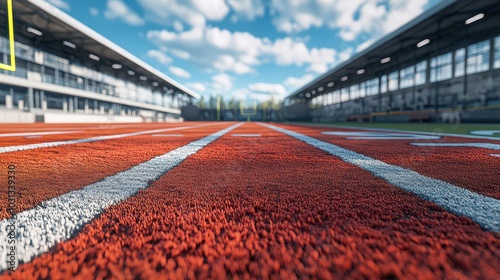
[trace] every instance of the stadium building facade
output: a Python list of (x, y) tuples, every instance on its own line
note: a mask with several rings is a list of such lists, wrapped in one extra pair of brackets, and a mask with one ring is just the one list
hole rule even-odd
[(60, 10), (43, 1), (33, 0), (13, 0), (14, 42), (9, 37), (8, 28), (9, 13), (6, 0), (0, 0), (0, 64), (8, 65), (10, 61), (10, 46), (15, 43), (16, 71), (0, 70), (0, 122), (95, 122), (181, 121), (181, 107), (190, 104), (198, 95), (152, 67)]
[(482, 1), (465, 1), (445, 0), (427, 12), (372, 45), (288, 96), (284, 101), (284, 115), (287, 120), (309, 120), (323, 122), (352, 121), (425, 122), (500, 122), (500, 0)]

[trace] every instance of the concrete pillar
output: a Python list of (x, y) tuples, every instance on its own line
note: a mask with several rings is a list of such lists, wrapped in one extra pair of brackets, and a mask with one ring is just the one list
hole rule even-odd
[(112, 109), (109, 110), (109, 115), (114, 115), (114, 110)]
[(28, 88), (28, 103), (29, 111), (32, 112), (34, 107), (34, 92), (33, 88)]
[(24, 110), (24, 100), (19, 100), (18, 102), (18, 106), (19, 110)]
[(104, 106), (101, 105), (100, 108), (100, 114), (104, 114), (105, 109)]
[(69, 96), (68, 99), (68, 108), (69, 110), (67, 111), (71, 112), (74, 112), (74, 102), (73, 97)]
[(120, 115), (125, 116), (126, 115), (126, 111), (123, 109), (121, 109)]
[(45, 111), (46, 111), (48, 106), (47, 105), (47, 101), (46, 100), (42, 100), (42, 110)]
[(13, 96), (11, 94), (7, 94), (9, 95), (6, 95), (6, 108), (11, 109), (13, 108)]
[(63, 97), (63, 110), (64, 112), (68, 112), (68, 102), (67, 97)]

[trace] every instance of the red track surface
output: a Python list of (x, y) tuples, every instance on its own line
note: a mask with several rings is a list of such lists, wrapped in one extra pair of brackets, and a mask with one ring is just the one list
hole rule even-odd
[[(203, 149), (163, 176), (150, 187), (124, 202), (108, 209), (73, 238), (27, 264), (21, 265), (15, 273), (3, 275), (5, 279), (53, 278), (114, 279), (245, 278), (320, 278), (324, 279), (339, 278), (499, 279), (500, 273), (500, 234), (484, 231), (470, 219), (456, 216), (433, 204), (392, 186), (361, 169), (299, 141), (255, 124), (245, 124)], [(32, 151), (30, 165), (42, 161), (53, 166), (58, 165), (78, 177), (58, 177), (68, 183), (57, 185), (58, 193), (68, 191), (71, 184), (81, 185), (108, 175), (169, 150), (223, 127), (198, 129), (181, 140), (152, 139), (144, 136), (88, 144)], [(404, 146), (412, 154), (414, 149), (391, 140), (389, 145), (400, 152), (382, 152), (386, 144), (366, 145), (360, 141), (344, 140), (316, 135), (319, 129), (291, 128), (391, 163), (404, 166), (399, 157)], [(237, 138), (230, 135), (237, 133), (261, 133), (262, 138)], [(424, 163), (440, 160), (437, 154), (422, 155)], [(481, 183), (468, 188), (484, 192), (487, 184)], [(49, 188), (39, 192), (38, 201), (58, 194), (43, 195)], [(102, 170), (106, 173), (89, 175), (81, 168), (88, 168), (94, 172)], [(72, 165), (73, 160), (88, 155), (88, 160)], [(50, 149), (59, 152), (57, 157), (45, 157)], [(412, 167), (424, 173), (429, 171), (420, 164)], [(104, 160), (111, 166), (95, 164), (96, 159)], [(135, 151), (140, 144), (149, 148), (144, 151)], [(461, 162), (474, 170), (474, 162)], [(450, 175), (457, 164), (451, 161), (445, 165), (451, 164)], [(44, 176), (45, 171), (37, 171), (36, 176)], [(61, 162), (61, 157), (72, 159)], [(468, 181), (456, 180), (463, 185)]]
[[(142, 135), (96, 142), (76, 144), (0, 154), (0, 162), (8, 164), (12, 163), (16, 165), (17, 181), (17, 192), (18, 198), (16, 212), (20, 212), (33, 207), (40, 202), (83, 187), (136, 165), (207, 135), (217, 131), (226, 126), (215, 125), (192, 129), (174, 131), (165, 133), (181, 133), (185, 137), (151, 137), (151, 135)], [(134, 131), (142, 131), (163, 128), (177, 127), (181, 125), (143, 125), (141, 127), (137, 126)], [(130, 130), (115, 129), (105, 132), (110, 135), (131, 132)], [(4, 206), (0, 210), (0, 220), (9, 217)], [(7, 178), (8, 168), (0, 168), (0, 178)], [(48, 136), (50, 142), (59, 140), (63, 135)], [(7, 192), (1, 191), (0, 196), (0, 201), (7, 201)], [(78, 138), (84, 138), (95, 136), (93, 131)], [(190, 126), (185, 124), (181, 126)]]
[(424, 175), (449, 182), (461, 187), (489, 196), (500, 199), (500, 158), (491, 156), (490, 154), (500, 154), (500, 151), (479, 148), (459, 147), (420, 147), (409, 144), (421, 142), (428, 143), (489, 143), (500, 144), (500, 140), (471, 139), (458, 137), (444, 137), (439, 140), (347, 140), (345, 136), (322, 135), (322, 131), (357, 131), (350, 129), (323, 127), (280, 126), (339, 146), (374, 158), (392, 164), (414, 170)]

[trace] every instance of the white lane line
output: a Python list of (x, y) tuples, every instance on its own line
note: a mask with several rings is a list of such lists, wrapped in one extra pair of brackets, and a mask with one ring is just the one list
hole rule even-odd
[(80, 139), (63, 141), (49, 142), (33, 144), (24, 145), (16, 146), (0, 147), (0, 153), (5, 153), (19, 151), (34, 149), (51, 147), (74, 144), (85, 143), (107, 140), (141, 135), (148, 134), (159, 133), (169, 131), (183, 130), (192, 128), (196, 128), (211, 125), (209, 124), (202, 124), (204, 125), (188, 126), (178, 127), (163, 129), (144, 131), (129, 133), (95, 137)]
[(155, 137), (183, 137), (183, 134), (153, 134), (150, 136)]
[(233, 134), (230, 136), (235, 137), (261, 137), (261, 134)]
[(500, 150), (500, 144), (486, 143), (410, 143), (410, 144), (415, 146), (436, 147), (469, 147), (482, 148), (487, 149)]
[(0, 134), (0, 137), (9, 137), (28, 136), (34, 136), (51, 135), (68, 134), (81, 133), (84, 131), (53, 131), (49, 132), (34, 132), (16, 133)]
[(476, 135), (489, 136), (493, 136), (495, 134), (500, 134), (500, 130), (480, 130), (478, 131), (471, 131), (470, 134)]
[(289, 125), (303, 126), (308, 127), (321, 127), (345, 129), (367, 130), (370, 131), (381, 131), (401, 133), (411, 133), (425, 135), (441, 136), (441, 137), (445, 136), (452, 137), (466, 138), (479, 139), (496, 140), (500, 140), (500, 137), (493, 137), (474, 135), (454, 134), (450, 133), (432, 132), (423, 132), (419, 131), (401, 130), (392, 129), (376, 128), (361, 127), (349, 126), (344, 126), (334, 125), (322, 124), (294, 123), (290, 123)]
[(442, 138), (439, 136), (422, 135), (406, 133), (369, 132), (356, 132), (334, 131), (325, 131), (320, 133), (326, 135), (342, 136), (346, 136), (346, 139), (351, 140), (437, 140)]
[[(69, 239), (85, 225), (102, 213), (106, 208), (125, 200), (149, 186), (151, 181), (157, 180), (164, 174), (178, 165), (183, 161), (220, 137), (242, 125), (244, 123), (239, 123), (195, 141), (138, 165), (80, 189), (43, 202), (34, 208), (17, 214), (13, 219), (5, 219), (0, 222), (0, 240), (7, 240), (6, 229), (10, 222), (15, 221), (17, 236), (17, 244), (18, 260), (26, 263), (35, 257), (50, 250), (55, 244)], [(7, 250), (0, 248), (0, 271), (7, 269)]]
[(500, 200), (482, 195), (440, 180), (422, 175), (414, 171), (397, 166), (388, 164), (372, 158), (308, 136), (293, 131), (261, 123), (259, 124), (288, 135), (340, 158), (344, 161), (360, 167), (385, 180), (391, 184), (402, 189), (413, 193), (422, 198), (432, 202), (457, 215), (462, 215), (470, 218), (487, 230), (500, 232)]

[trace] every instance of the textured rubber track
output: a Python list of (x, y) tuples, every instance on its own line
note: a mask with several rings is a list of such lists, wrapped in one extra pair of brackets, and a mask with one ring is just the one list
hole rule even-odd
[[(123, 133), (127, 133), (150, 130), (169, 128), (186, 126), (185, 123), (166, 124), (150, 123), (144, 124), (105, 124), (83, 125), (76, 125), (72, 127), (57, 125), (40, 124), (33, 127), (22, 127), (22, 129), (13, 130), (12, 128), (5, 129), (0, 129), (0, 134), (26, 132), (69, 131), (83, 131), (80, 133), (65, 134), (53, 135), (43, 135), (40, 137), (21, 136), (5, 137), (0, 137), (0, 147), (23, 145), (39, 143), (62, 141), (87, 138), (99, 136), (113, 135)], [(199, 125), (204, 123), (191, 123), (188, 125)]]
[(493, 198), (500, 199), (500, 158), (491, 156), (491, 154), (500, 154), (500, 151), (480, 148), (460, 147), (418, 147), (409, 144), (411, 143), (489, 143), (500, 144), (500, 141), (479, 139), (471, 139), (456, 137), (444, 137), (438, 140), (349, 140), (344, 136), (336, 136), (320, 134), (324, 131), (357, 131), (350, 129), (277, 125), (278, 126), (304, 134), (377, 159), (385, 162), (413, 170), (423, 175), (449, 182), (456, 185)]
[[(126, 169), (212, 133), (231, 124), (225, 124), (182, 130), (184, 137), (167, 138), (145, 135), (88, 143), (70, 145), (0, 154), (0, 162), (7, 164), (14, 164), (16, 168), (16, 193), (17, 197), (16, 208), (17, 213), (30, 208), (43, 201), (98, 181), (107, 176), (113, 175)], [(9, 217), (4, 206), (0, 210), (0, 220)], [(7, 178), (7, 168), (0, 168), (0, 178)], [(0, 192), (0, 201), (7, 201), (7, 192)], [(114, 134), (123, 132), (117, 129)]]
[(262, 278), (377, 279), (382, 278), (435, 279), (497, 279), (500, 274), (500, 234), (483, 231), (480, 227), (469, 219), (456, 216), (433, 204), (392, 186), (361, 169), (346, 163), (331, 155), (285, 135), (254, 124), (246, 124), (232, 132), (243, 134), (262, 134), (260, 138), (240, 138), (227, 135), (208, 146), (162, 177), (150, 187), (124, 202), (110, 208), (101, 216), (88, 225), (73, 239), (59, 244), (54, 250), (20, 266), (15, 273), (4, 275), (6, 279), (71, 279), (184, 279), (229, 279)]

